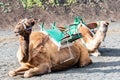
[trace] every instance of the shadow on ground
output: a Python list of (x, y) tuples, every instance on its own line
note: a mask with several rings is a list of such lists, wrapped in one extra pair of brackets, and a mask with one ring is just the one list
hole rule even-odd
[(104, 56), (108, 57), (106, 56), (111, 57), (120, 57), (120, 49), (112, 48), (100, 48), (99, 50), (102, 54), (100, 55)]

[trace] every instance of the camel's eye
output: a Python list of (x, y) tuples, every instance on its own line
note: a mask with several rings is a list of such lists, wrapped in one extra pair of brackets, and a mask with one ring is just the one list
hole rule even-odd
[(20, 30), (20, 27), (18, 27), (18, 30)]
[(20, 27), (18, 25), (17, 29), (20, 30)]

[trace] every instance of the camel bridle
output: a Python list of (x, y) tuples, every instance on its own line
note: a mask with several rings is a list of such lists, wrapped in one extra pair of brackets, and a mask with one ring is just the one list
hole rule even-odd
[(22, 19), (21, 25), (22, 24), (25, 30), (27, 30), (27, 31), (32, 29), (32, 26), (26, 27), (28, 26), (24, 23), (28, 21), (28, 19), (26, 17), (23, 21)]

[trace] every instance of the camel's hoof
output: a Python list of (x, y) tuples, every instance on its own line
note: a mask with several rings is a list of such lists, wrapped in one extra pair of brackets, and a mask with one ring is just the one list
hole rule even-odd
[(9, 74), (9, 76), (14, 77), (12, 76), (16, 76), (16, 72), (14, 71), (10, 71)]
[(101, 54), (98, 50), (93, 53), (91, 53), (91, 55), (97, 57), (101, 55)]
[(33, 76), (29, 71), (26, 71), (24, 74), (24, 78), (29, 78)]
[(90, 55), (97, 57), (101, 55), (101, 53), (93, 53)]

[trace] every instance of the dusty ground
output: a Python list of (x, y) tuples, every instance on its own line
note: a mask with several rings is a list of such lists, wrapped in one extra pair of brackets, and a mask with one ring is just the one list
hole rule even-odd
[[(22, 76), (19, 76), (12, 78), (8, 76), (8, 71), (18, 67), (19, 65), (16, 57), (16, 53), (18, 48), (19, 43), (12, 30), (11, 29), (13, 26), (20, 18), (31, 17), (39, 19), (41, 19), (41, 21), (45, 21), (47, 24), (52, 22), (55, 21), (58, 23), (61, 23), (62, 25), (71, 23), (73, 21), (73, 17), (77, 15), (80, 15), (86, 21), (104, 20), (108, 20), (115, 21), (120, 20), (120, 13), (119, 15), (120, 9), (120, 0), (104, 0), (104, 3), (100, 3), (94, 4), (93, 3), (87, 4), (79, 4), (68, 7), (57, 7), (59, 8), (53, 7), (48, 7), (48, 9), (46, 10), (42, 10), (39, 8), (35, 8), (27, 10), (24, 9), (18, 2), (18, 0), (0, 0), (0, 2), (8, 4), (9, 2), (9, 5), (4, 7), (5, 8), (0, 7), (0, 80), (22, 80), (24, 79), (20, 77)], [(65, 71), (62, 71), (54, 73), (47, 74), (40, 76), (36, 76), (29, 79), (30, 80), (77, 80), (109, 80), (107, 79), (114, 80), (120, 80), (120, 74), (119, 76), (120, 68), (120, 57), (119, 59), (120, 53), (120, 23), (118, 22), (114, 22), (116, 23), (111, 23), (110, 26), (107, 36), (105, 40), (102, 44), (100, 48), (101, 53), (102, 51), (102, 56), (96, 57), (98, 58), (91, 56), (93, 62), (94, 63), (84, 68), (72, 68)], [(4, 12), (7, 10), (9, 12)], [(2, 29), (5, 28), (4, 30)]]
[(76, 68), (74, 67), (67, 70), (53, 73), (47, 74), (41, 76), (37, 76), (27, 79), (23, 79), (22, 76), (13, 77), (9, 77), (8, 74), (9, 70), (11, 70), (18, 67), (19, 65), (16, 57), (16, 53), (18, 48), (18, 44), (19, 44), (17, 39), (14, 34), (12, 30), (0, 30), (0, 80), (120, 80), (120, 26), (119, 28), (120, 24), (119, 22), (115, 22), (110, 24), (106, 39), (105, 40), (100, 47), (100, 51), (102, 54), (102, 56), (96, 57), (91, 56), (92, 60), (93, 60), (93, 64), (90, 65), (86, 67), (82, 68)]

